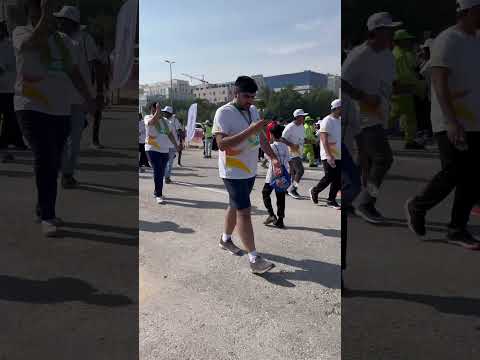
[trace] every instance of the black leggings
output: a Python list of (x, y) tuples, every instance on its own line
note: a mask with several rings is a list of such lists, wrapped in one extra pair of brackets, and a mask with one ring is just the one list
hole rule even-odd
[[(273, 210), (272, 204), (270, 196), (274, 189), (267, 183), (265, 183), (262, 193), (264, 204), (269, 213), (269, 215), (274, 216), (275, 214)], [(286, 192), (279, 192), (275, 191), (277, 202), (277, 215), (280, 219), (285, 217), (285, 202)]]

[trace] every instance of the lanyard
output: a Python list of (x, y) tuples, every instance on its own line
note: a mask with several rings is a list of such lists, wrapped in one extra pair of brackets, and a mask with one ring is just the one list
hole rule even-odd
[(243, 112), (236, 104), (232, 102), (232, 104), (240, 113), (249, 126), (252, 124), (252, 119), (250, 109), (246, 110), (248, 111), (248, 120), (247, 118)]

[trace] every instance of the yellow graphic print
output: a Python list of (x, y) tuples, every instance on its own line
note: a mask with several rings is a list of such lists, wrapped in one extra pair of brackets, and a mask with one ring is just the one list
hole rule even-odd
[(339, 159), (340, 155), (337, 150), (336, 143), (329, 143), (329, 147), (331, 154), (336, 158), (334, 159)]
[(149, 136), (147, 139), (147, 144), (153, 146), (158, 149), (160, 149), (160, 145), (157, 142), (155, 137)]
[(226, 168), (236, 168), (241, 170), (247, 173), (251, 173), (251, 171), (245, 163), (235, 157), (236, 155), (240, 155), (242, 152), (241, 150), (237, 150), (232, 148), (227, 148), (225, 149), (226, 159)]
[(361, 113), (367, 114), (371, 116), (375, 116), (381, 119), (382, 118), (382, 114), (380, 108), (380, 106), (373, 106), (364, 102), (360, 102), (359, 104)]
[(48, 108), (50, 108), (50, 104), (48, 98), (39, 90), (32, 84), (34, 83), (24, 83), (22, 93), (22, 95), (28, 98), (38, 101), (44, 105)]
[(466, 91), (462, 91), (452, 92), (452, 96), (454, 100), (454, 107), (455, 115), (460, 119), (466, 120), (466, 121), (470, 122), (474, 122), (475, 120), (475, 116), (474, 112), (469, 109), (468, 108), (462, 101), (460, 100), (464, 98), (471, 92), (467, 90)]
[(226, 156), (226, 167), (229, 168), (236, 168), (241, 170), (247, 173), (251, 173), (251, 170), (247, 167), (245, 163), (234, 157), (230, 156)]

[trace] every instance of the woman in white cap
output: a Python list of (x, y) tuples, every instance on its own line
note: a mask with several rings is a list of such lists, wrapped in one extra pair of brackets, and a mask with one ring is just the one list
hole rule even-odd
[(175, 150), (180, 148), (174, 136), (174, 128), (162, 117), (162, 111), (158, 103), (152, 103), (149, 107), (150, 111), (150, 115), (145, 115), (144, 120), (146, 127), (146, 134), (145, 149), (150, 162), (153, 168), (155, 188), (154, 195), (158, 204), (164, 204), (163, 187), (164, 179), (171, 146), (175, 146)]

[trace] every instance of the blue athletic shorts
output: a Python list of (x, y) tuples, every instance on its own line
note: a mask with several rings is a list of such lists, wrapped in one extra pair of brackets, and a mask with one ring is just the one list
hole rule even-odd
[(257, 178), (253, 177), (248, 179), (222, 179), (225, 185), (225, 187), (229, 195), (229, 204), (231, 208), (239, 210), (246, 209), (251, 207), (250, 194), (253, 188), (256, 179)]

